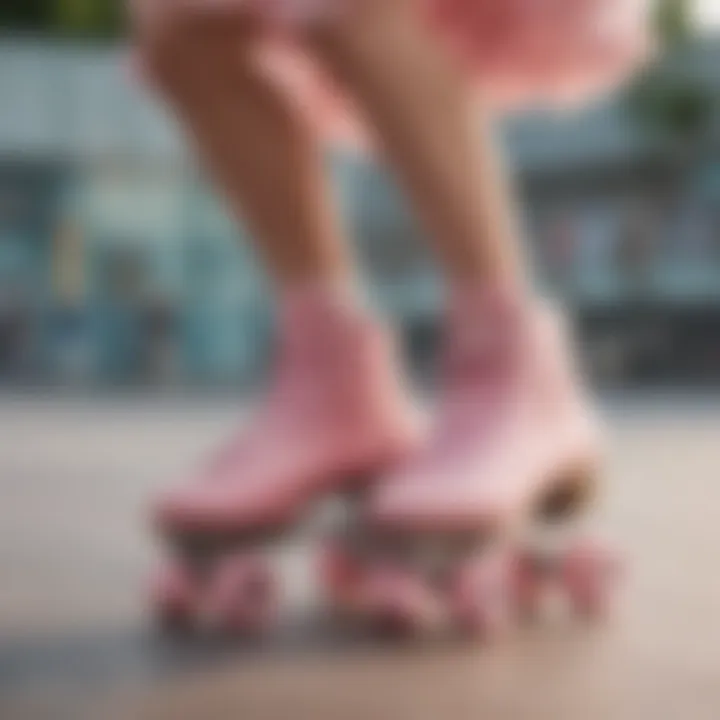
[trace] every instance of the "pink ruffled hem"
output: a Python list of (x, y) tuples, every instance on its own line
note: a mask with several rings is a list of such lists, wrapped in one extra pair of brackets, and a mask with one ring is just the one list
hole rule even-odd
[(644, 0), (430, 0), (431, 20), (450, 43), (479, 84), (495, 102), (505, 106), (540, 102), (559, 103), (572, 102), (616, 84), (647, 57), (650, 47), (648, 1)]

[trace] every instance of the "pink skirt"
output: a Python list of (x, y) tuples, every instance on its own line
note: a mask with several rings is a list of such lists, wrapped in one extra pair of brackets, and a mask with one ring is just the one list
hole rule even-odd
[(647, 0), (430, 0), (430, 17), (443, 35), (447, 37), (481, 87), (501, 106), (509, 107), (531, 103), (573, 103), (589, 95), (614, 87), (647, 56), (649, 48), (649, 13)]

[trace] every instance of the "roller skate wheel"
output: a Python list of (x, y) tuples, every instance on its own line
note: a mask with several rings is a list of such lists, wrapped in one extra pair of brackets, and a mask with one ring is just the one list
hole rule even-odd
[(221, 562), (213, 573), (206, 601), (203, 608), (203, 616), (207, 624), (215, 629), (236, 635), (258, 635), (268, 631), (276, 619), (279, 603), (279, 595), (277, 583), (265, 560), (260, 558), (242, 556), (230, 558)]
[(491, 641), (503, 634), (508, 625), (513, 598), (511, 585), (512, 579), (510, 562), (507, 557), (497, 557), (471, 562), (458, 570), (450, 592), (454, 618), (457, 628), (476, 640)]
[(362, 582), (363, 570), (360, 563), (339, 542), (330, 542), (322, 548), (319, 561), (319, 572), (323, 589), (331, 604), (337, 609), (351, 609), (356, 603), (358, 599), (358, 592)]
[(381, 637), (396, 639), (408, 639), (414, 637), (424, 637), (435, 634), (447, 626), (447, 612), (441, 598), (424, 580), (420, 575), (392, 568), (373, 572), (367, 579), (362, 594), (363, 609), (370, 628)]
[(190, 571), (179, 562), (174, 562), (160, 569), (152, 578), (150, 584), (150, 602), (154, 612), (156, 620), (161, 628), (170, 631), (185, 631), (191, 629), (194, 623), (197, 609), (197, 590), (194, 579)]
[(605, 616), (608, 610), (612, 594), (619, 580), (622, 568), (619, 555), (608, 546), (599, 542), (585, 540), (574, 546), (566, 555), (562, 564), (562, 582), (574, 609), (579, 615), (589, 618), (596, 618)]

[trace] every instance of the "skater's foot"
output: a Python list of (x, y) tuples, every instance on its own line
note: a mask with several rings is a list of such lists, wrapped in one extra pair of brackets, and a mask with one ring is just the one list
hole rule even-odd
[(450, 312), (443, 383), (436, 424), (428, 443), (376, 488), (370, 510), (370, 519), (381, 527), (412, 532), (493, 532), (514, 518), (523, 518), (533, 504), (545, 501), (557, 512), (576, 502), (587, 489), (587, 474), (592, 472), (598, 456), (598, 435), (593, 417), (575, 372), (564, 328), (557, 313), (539, 301), (522, 300), (509, 293), (470, 291), (455, 299)]
[(402, 390), (389, 336), (359, 311), (316, 297), (289, 300), (281, 321), (281, 354), (272, 390), (250, 424), (190, 481), (164, 495), (155, 506), (155, 521), (162, 534), (174, 536), (233, 536), (282, 528), (293, 521), (312, 499), (323, 493), (351, 491), (397, 461), (415, 446), (419, 437), (416, 411)]

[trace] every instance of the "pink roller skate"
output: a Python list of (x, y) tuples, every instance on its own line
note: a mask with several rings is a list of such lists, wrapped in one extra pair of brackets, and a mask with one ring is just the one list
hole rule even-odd
[[(436, 427), (428, 443), (377, 485), (370, 502), (365, 540), (345, 547), (346, 562), (355, 564), (364, 581), (355, 580), (355, 606), (380, 628), (391, 618), (413, 614), (411, 624), (416, 632), (437, 627), (437, 617), (443, 617), (448, 629), (457, 628), (476, 637), (489, 638), (497, 635), (520, 610), (531, 611), (540, 600), (540, 579), (518, 549), (528, 528), (539, 521), (558, 522), (579, 514), (591, 496), (600, 455), (599, 430), (571, 363), (571, 355), (560, 317), (544, 303), (517, 300), (509, 294), (472, 291), (456, 299), (451, 310), (445, 360), (445, 374)], [(578, 608), (590, 615), (607, 597), (608, 564), (599, 549), (578, 553), (569, 544), (557, 559), (558, 575)], [(374, 575), (380, 571), (387, 586), (388, 563), (402, 580), (402, 591), (368, 596), (364, 589), (375, 585)]]
[(281, 356), (273, 390), (253, 421), (191, 481), (165, 495), (155, 504), (154, 521), (159, 532), (169, 543), (175, 557), (153, 582), (152, 601), (161, 620), (172, 625), (194, 626), (206, 624), (222, 630), (247, 633), (262, 632), (271, 626), (280, 603), (280, 586), (267, 556), (269, 541), (293, 530), (314, 503), (330, 495), (350, 495), (363, 492), (379, 473), (392, 466), (416, 446), (419, 436), (418, 414), (402, 390), (389, 337), (361, 314), (334, 305), (325, 299), (308, 297), (290, 300), (281, 322)]

